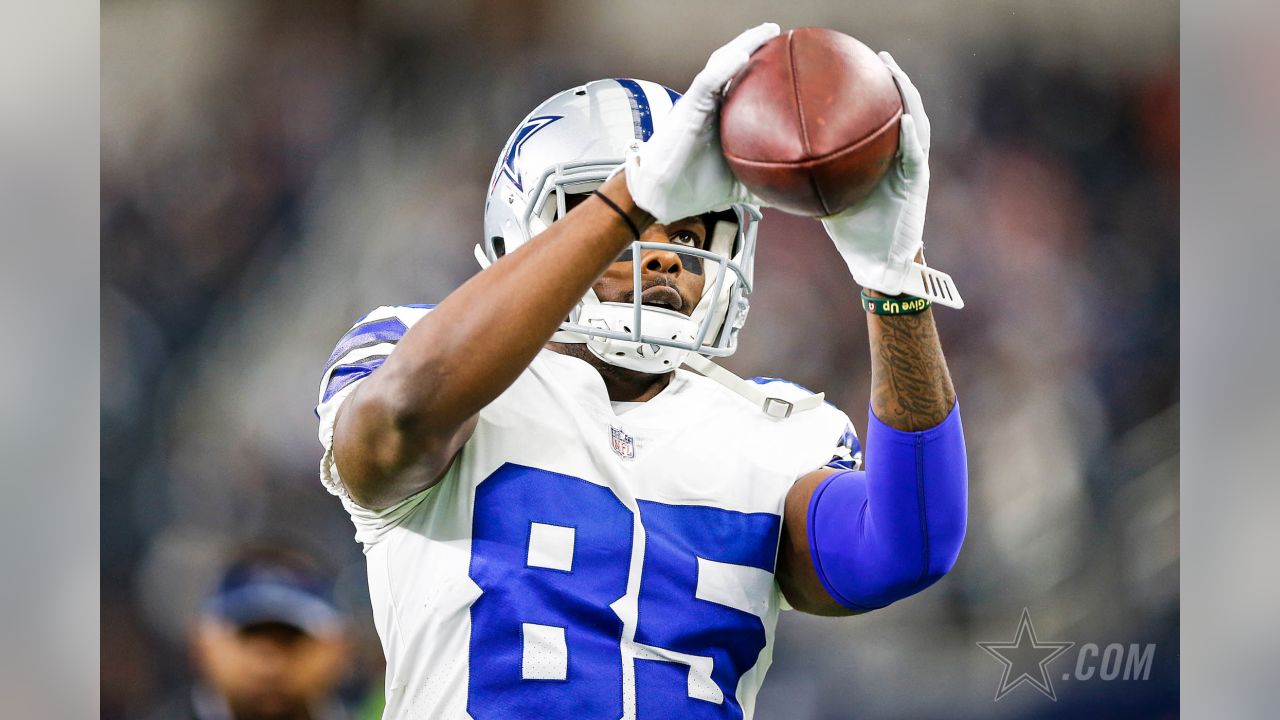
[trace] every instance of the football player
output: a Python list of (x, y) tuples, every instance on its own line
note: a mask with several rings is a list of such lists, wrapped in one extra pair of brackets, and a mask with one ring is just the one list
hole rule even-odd
[(724, 86), (779, 28), (769, 23), (745, 32), (713, 55), (683, 96), (661, 85), (633, 79), (600, 80), (560, 93), (540, 105), (517, 127), (499, 158), (487, 196), (480, 271), (437, 306), (384, 306), (367, 315), (339, 341), (322, 376), (319, 400), (322, 480), (349, 511), (364, 546), (375, 619), (387, 659), (387, 717), (500, 718), (749, 717), (768, 665), (777, 615), (785, 607), (828, 616), (870, 611), (922, 590), (952, 568), (965, 531), (966, 456), (955, 398), (927, 300), (898, 295), (916, 287), (928, 178), (929, 127), (917, 90), (886, 54), (905, 103), (899, 165), (860, 206), (822, 221), (864, 292), (870, 334), (873, 390), (865, 459), (847, 416), (815, 395), (782, 380), (740, 380), (708, 360), (733, 353), (747, 312), (760, 204), (734, 180), (719, 149), (715, 121)]

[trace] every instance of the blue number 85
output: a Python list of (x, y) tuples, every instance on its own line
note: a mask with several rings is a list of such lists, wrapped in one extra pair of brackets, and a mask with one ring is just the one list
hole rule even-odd
[[(762, 618), (771, 582), (781, 519), (772, 513), (747, 514), (717, 508), (638, 501), (645, 541), (634, 639), (625, 641), (623, 622), (609, 605), (625, 596), (633, 552), (633, 513), (607, 488), (573, 477), (508, 462), (480, 484), (476, 491), (470, 576), (484, 592), (471, 608), (469, 712), (476, 719), (524, 717), (618, 718), (624, 714), (624, 677), (634, 677), (635, 714), (639, 718), (680, 716), (684, 720), (743, 717), (735, 693), (740, 676), (754, 666), (766, 642)], [(632, 673), (624, 673), (622, 643), (640, 649)]]

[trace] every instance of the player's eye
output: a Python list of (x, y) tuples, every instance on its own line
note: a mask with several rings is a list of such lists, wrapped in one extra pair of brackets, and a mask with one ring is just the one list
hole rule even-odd
[(689, 230), (681, 230), (671, 234), (671, 241), (675, 244), (696, 248), (700, 245), (701, 239), (697, 234)]

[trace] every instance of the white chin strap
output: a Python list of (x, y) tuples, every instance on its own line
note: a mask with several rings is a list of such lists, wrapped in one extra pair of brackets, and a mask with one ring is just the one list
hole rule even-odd
[(772, 418), (784, 419), (796, 413), (818, 408), (824, 401), (825, 393), (811, 394), (802, 398), (790, 400), (770, 395), (765, 392), (762, 385), (740, 378), (731, 372), (715, 364), (709, 359), (697, 354), (691, 353), (685, 358), (685, 364), (698, 373), (723, 385), (751, 402)]

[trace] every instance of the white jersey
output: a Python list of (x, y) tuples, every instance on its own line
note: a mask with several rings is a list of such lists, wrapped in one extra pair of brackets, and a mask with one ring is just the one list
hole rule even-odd
[[(832, 461), (845, 467), (858, 461), (859, 446), (847, 417), (830, 404), (777, 420), (712, 380), (681, 370), (658, 396), (618, 416), (597, 371), (579, 359), (544, 350), (505, 392), (480, 412), (477, 427), (441, 483), (381, 512), (354, 505), (341, 483), (331, 452), (334, 417), (344, 398), (385, 359), (405, 330), (429, 311), (427, 305), (375, 309), (343, 338), (323, 374), (319, 408), (323, 482), (348, 509), (366, 553), (374, 617), (387, 660), (386, 718), (546, 718), (749, 717), (771, 658), (775, 623), (783, 601), (774, 577), (785, 496), (796, 479)], [(774, 394), (791, 400), (807, 394), (802, 388), (764, 379)]]

